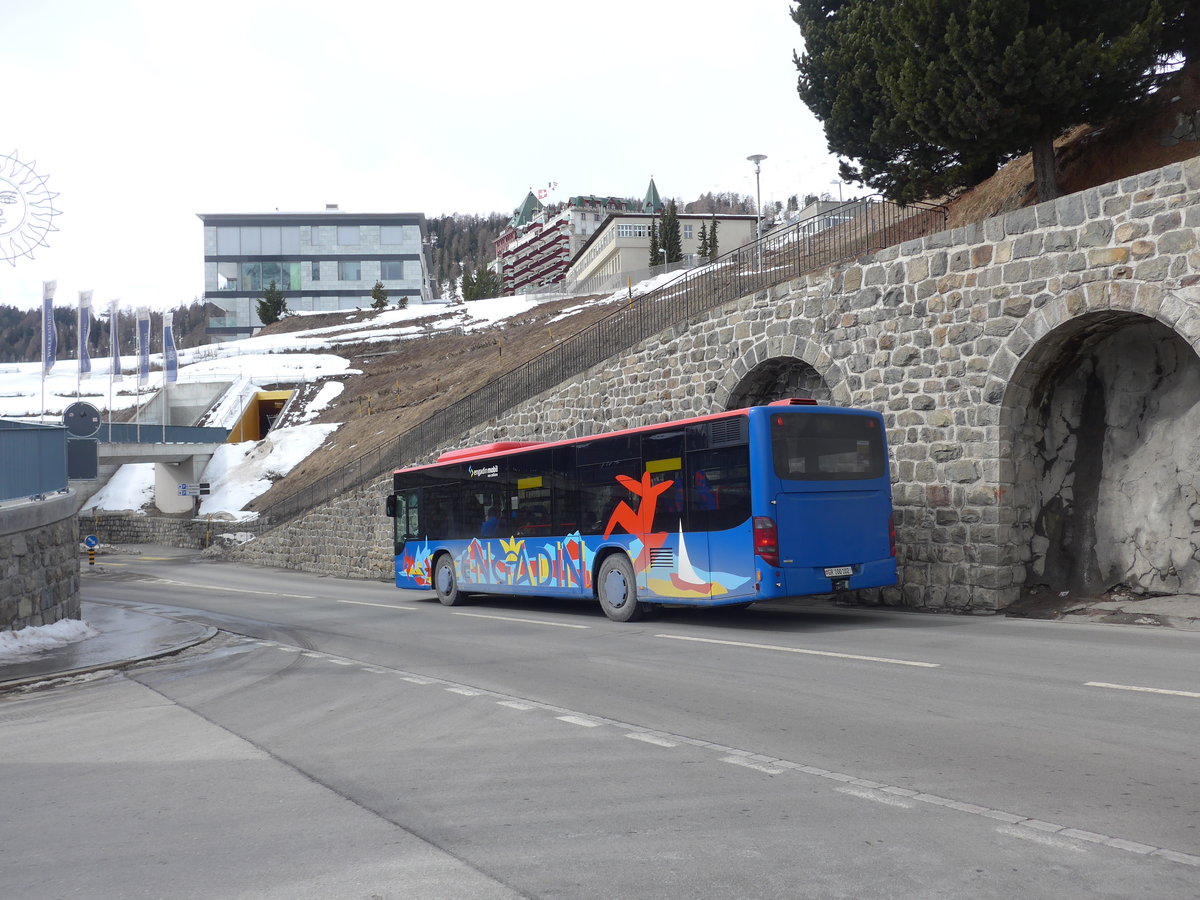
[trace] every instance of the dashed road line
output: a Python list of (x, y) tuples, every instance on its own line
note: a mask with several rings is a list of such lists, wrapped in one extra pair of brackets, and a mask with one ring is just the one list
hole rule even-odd
[(446, 687), (445, 690), (449, 692), (465, 696), (479, 696), (481, 692), (467, 688), (461, 687)]
[(668, 748), (673, 748), (679, 745), (675, 742), (671, 741), (653, 734), (641, 732), (635, 732), (624, 735), (628, 738), (661, 747)]
[(1030, 830), (1024, 824), (1020, 825), (1006, 825), (996, 828), (997, 832), (1008, 836), (1037, 843), (1046, 846), (1061, 850), (1067, 850), (1079, 853), (1086, 853), (1087, 849), (1072, 841), (1066, 840), (1047, 833)]
[(522, 711), (532, 710), (534, 707), (528, 704), (509, 700), (498, 701), (498, 705)]
[(415, 607), (359, 601), (340, 599), (335, 602), (341, 603), (377, 607), (405, 611), (416, 611)]
[(564, 715), (555, 717), (561, 721), (589, 728), (599, 727), (602, 723), (593, 719), (572, 715)]
[(667, 634), (657, 634), (653, 637), (668, 639), (782, 652), (889, 664), (923, 668), (939, 668), (940, 664), (927, 662), (816, 650), (775, 645)]
[(835, 789), (839, 792), (886, 805), (909, 809), (913, 808), (913, 804), (907, 801), (883, 792), (870, 789), (855, 787), (843, 787)]
[(575, 624), (506, 616), (460, 612), (456, 612), (451, 615), (522, 623), (574, 629), (587, 629), (592, 626)]
[(315, 596), (294, 594), (289, 592), (266, 591), (224, 586), (185, 582), (158, 577), (154, 577), (146, 580), (150, 583), (155, 583), (186, 587), (204, 590), (218, 591), (224, 593), (239, 593), (255, 595), (283, 597), (294, 599), (320, 599)]
[(1196, 692), (1148, 687), (1099, 682), (1086, 682), (1085, 686), (1104, 688), (1108, 689), (1176, 696), (1200, 699), (1200, 692)]
[(722, 757), (720, 761), (732, 764), (755, 770), (766, 774), (775, 775), (783, 774), (786, 770), (782, 768), (777, 768), (766, 763), (760, 762), (748, 757), (738, 756), (730, 756)]

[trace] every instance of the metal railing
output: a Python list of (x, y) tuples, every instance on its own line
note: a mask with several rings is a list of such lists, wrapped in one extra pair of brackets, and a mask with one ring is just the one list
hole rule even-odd
[(408, 431), (364, 453), (324, 479), (310, 485), (260, 511), (261, 518), (279, 524), (401, 466), (412, 463), (440, 449), (453, 447), (470, 429), (500, 416), (503, 412), (675, 324), (688, 321), (713, 307), (757, 292), (808, 273), (944, 229), (948, 214), (945, 207), (928, 204), (902, 206), (882, 199), (854, 200), (824, 213), (821, 218), (839, 223), (814, 234), (811, 221), (803, 220), (732, 251), (702, 267), (688, 271), (664, 287), (637, 298), (513, 370), (494, 379), (452, 405), (438, 411)]

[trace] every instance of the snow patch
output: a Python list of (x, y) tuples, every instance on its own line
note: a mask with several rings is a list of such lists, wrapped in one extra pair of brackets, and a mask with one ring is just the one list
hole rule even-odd
[(97, 636), (99, 633), (84, 621), (73, 619), (64, 619), (49, 625), (29, 627), (15, 631), (0, 631), (0, 661), (10, 661), (33, 656), (39, 653)]

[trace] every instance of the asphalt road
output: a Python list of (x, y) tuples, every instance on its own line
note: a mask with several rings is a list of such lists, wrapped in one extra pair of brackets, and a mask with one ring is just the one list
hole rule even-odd
[(218, 639), (175, 657), (105, 676), (0, 697), (0, 753), (8, 773), (0, 852), (6, 895), (17, 897), (680, 898), (999, 898), (1200, 898), (1200, 632), (780, 604), (738, 612), (670, 610), (654, 621), (623, 625), (606, 620), (594, 604), (495, 598), (456, 608), (382, 584), (321, 578), (182, 557), (116, 556), (84, 576), (84, 599), (164, 612), (221, 628)]

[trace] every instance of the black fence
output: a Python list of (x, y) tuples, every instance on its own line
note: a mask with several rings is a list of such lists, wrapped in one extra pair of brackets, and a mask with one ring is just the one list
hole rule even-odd
[(435, 413), (409, 431), (362, 454), (332, 474), (259, 512), (269, 524), (281, 523), (398, 468), (415, 462), (442, 448), (453, 448), (470, 430), (653, 335), (726, 302), (752, 294), (810, 272), (944, 229), (947, 221), (946, 207), (926, 204), (901, 205), (871, 197), (849, 202), (727, 253), (706, 266), (688, 271), (655, 292), (638, 297), (518, 368), (491, 381), (454, 404)]

